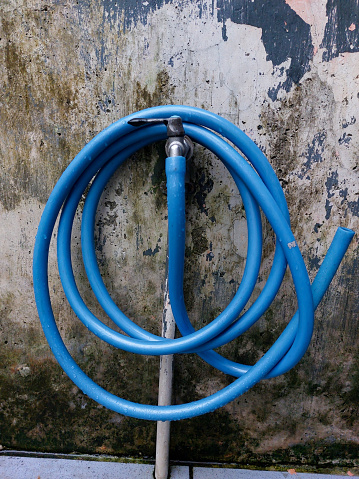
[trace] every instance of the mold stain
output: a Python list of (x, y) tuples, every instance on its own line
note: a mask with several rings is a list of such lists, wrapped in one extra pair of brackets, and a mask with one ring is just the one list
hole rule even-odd
[[(32, 197), (38, 198), (42, 203), (46, 200), (53, 185), (62, 172), (67, 161), (74, 156), (83, 140), (83, 135), (70, 133), (67, 127), (59, 126), (63, 120), (63, 124), (77, 107), (78, 91), (80, 76), (75, 83), (71, 73), (67, 76), (62, 76), (52, 68), (51, 61), (32, 51), (34, 46), (31, 40), (32, 35), (37, 36), (40, 44), (46, 41), (35, 28), (44, 30), (43, 21), (44, 11), (29, 10), (24, 24), (18, 25), (14, 16), (2, 19), (1, 35), (4, 46), (3, 53), (4, 69), (2, 74), (3, 86), (0, 97), (4, 106), (0, 113), (4, 140), (0, 155), (3, 166), (0, 178), (1, 201), (4, 208), (10, 210), (16, 207), (22, 199)], [(67, 45), (71, 52), (75, 45)], [(11, 151), (11, 157), (6, 153)], [(18, 36), (13, 35), (17, 30)], [(52, 15), (51, 11), (45, 15)]]
[[(304, 196), (300, 194), (300, 184), (296, 178), (309, 182), (312, 193), (308, 198), (311, 204), (317, 200), (323, 202), (321, 187), (317, 187), (313, 179), (319, 174), (317, 165), (326, 162), (330, 158), (336, 157), (332, 139), (333, 133), (327, 125), (327, 116), (334, 116), (334, 100), (332, 90), (314, 74), (295, 88), (278, 106), (273, 108), (268, 105), (262, 112), (261, 116), (263, 127), (268, 143), (267, 156), (282, 185), (284, 192), (291, 191), (287, 198), (293, 229), (295, 236), (300, 237), (303, 226), (302, 217), (298, 212), (310, 212), (309, 202), (306, 206)], [(304, 189), (306, 183), (302, 183)], [(320, 104), (317, 102), (320, 97)]]
[(157, 73), (156, 78), (154, 84), (154, 89), (151, 93), (147, 86), (143, 86), (137, 81), (135, 91), (136, 96), (134, 102), (134, 106), (136, 110), (140, 110), (151, 107), (169, 104), (171, 103), (171, 99), (174, 93), (174, 88), (171, 84), (170, 80), (170, 76), (167, 70), (162, 70)]
[[(2, 427), (2, 444), (16, 449), (49, 452), (53, 451), (65, 453), (76, 451), (85, 453), (91, 450), (104, 454), (138, 455), (139, 445), (143, 455), (154, 456), (154, 446), (155, 424), (121, 417), (89, 400), (76, 386), (69, 382), (52, 356), (33, 356), (29, 354), (26, 359), (30, 373), (25, 375), (21, 373), (21, 369), (15, 368), (9, 373), (0, 372), (0, 387), (1, 397), (8, 399), (2, 402), (0, 409), (0, 415)], [(108, 347), (103, 350), (96, 345), (96, 351), (87, 343), (82, 358), (76, 358), (87, 373), (98, 370), (99, 354), (107, 361), (103, 364), (102, 377), (106, 385), (119, 395), (141, 398), (144, 402), (153, 402), (152, 392), (156, 389), (151, 381), (156, 380), (157, 364), (152, 366), (142, 358), (139, 363), (131, 361), (131, 366), (127, 363), (128, 359), (111, 352)], [(150, 378), (150, 383), (144, 381), (138, 390), (131, 390), (131, 382), (121, 382), (122, 373), (118, 375), (118, 371), (111, 370), (111, 365), (118, 364), (115, 368), (121, 369), (127, 365), (133, 370), (136, 376), (141, 369), (141, 376)], [(67, 419), (63, 421), (64, 413)], [(138, 379), (132, 383), (138, 383)]]

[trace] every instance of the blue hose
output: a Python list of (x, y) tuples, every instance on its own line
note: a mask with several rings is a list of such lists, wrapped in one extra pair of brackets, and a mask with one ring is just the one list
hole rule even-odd
[[(332, 244), (312, 285), (309, 280), (305, 265), (290, 227), (288, 208), (279, 182), (268, 161), (258, 147), (238, 128), (223, 118), (203, 110), (184, 106), (163, 106), (144, 110), (121, 119), (96, 136), (72, 161), (59, 180), (49, 198), (40, 221), (35, 243), (33, 269), (35, 297), (40, 318), (46, 337), (57, 360), (71, 379), (83, 392), (109, 409), (128, 416), (159, 421), (184, 419), (207, 413), (232, 401), (262, 379), (278, 376), (295, 366), (307, 350), (313, 331), (314, 312), (330, 283), (355, 233), (347, 228), (338, 228)], [(200, 330), (195, 331), (189, 320), (184, 302), (183, 289), (185, 231), (185, 158), (181, 156), (169, 157), (166, 161), (168, 216), (169, 266), (169, 292), (173, 313), (182, 338), (165, 339), (150, 333), (137, 325), (118, 308), (107, 291), (101, 277), (96, 258), (94, 240), (95, 214), (102, 191), (117, 168), (131, 155), (144, 146), (166, 138), (165, 125), (150, 124), (135, 128), (127, 123), (134, 118), (168, 118), (174, 115), (181, 116), (186, 133), (191, 139), (212, 151), (225, 165), (233, 177), (243, 200), (248, 224), (248, 249), (246, 266), (241, 283), (232, 301), (218, 317)], [(49, 248), (53, 230), (61, 209), (57, 243), (59, 272), (64, 290), (70, 305), (84, 325), (101, 339), (118, 348), (138, 354), (151, 355), (196, 352), (207, 362), (220, 370), (237, 378), (232, 384), (206, 398), (186, 404), (166, 406), (145, 405), (131, 402), (111, 394), (92, 381), (79, 367), (69, 353), (58, 331), (52, 309), (47, 276)], [(261, 316), (271, 304), (282, 282), (288, 264), (291, 272), (297, 296), (298, 310), (283, 332), (273, 345), (254, 366), (242, 365), (224, 358), (212, 350), (231, 341), (249, 329)], [(71, 235), (73, 221), (79, 201), (94, 176), (83, 210), (81, 237), (84, 264), (91, 287), (105, 312), (126, 335), (118, 332), (105, 325), (88, 309), (77, 289), (71, 262)], [(262, 232), (259, 207), (264, 213), (276, 234), (276, 249), (272, 268), (265, 286), (257, 300), (246, 312), (242, 312), (254, 289), (259, 271), (262, 246)], [(246, 157), (247, 161), (223, 137), (230, 141)]]

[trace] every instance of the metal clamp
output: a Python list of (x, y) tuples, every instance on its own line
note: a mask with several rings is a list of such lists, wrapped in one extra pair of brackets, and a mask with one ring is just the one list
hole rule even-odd
[(181, 117), (178, 116), (174, 116), (169, 118), (135, 118), (127, 122), (133, 126), (143, 126), (149, 123), (154, 123), (156, 124), (161, 123), (166, 125), (167, 129), (167, 136), (168, 138), (165, 147), (166, 153), (168, 157), (181, 156), (185, 157), (188, 160), (193, 154), (193, 141), (185, 134)]

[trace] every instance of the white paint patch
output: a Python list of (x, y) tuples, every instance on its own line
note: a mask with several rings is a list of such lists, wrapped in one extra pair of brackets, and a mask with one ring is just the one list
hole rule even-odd
[[(15, 209), (7, 211), (0, 207), (1, 225), (1, 237), (5, 239), (5, 242), (0, 250), (0, 268), (1, 272), (0, 279), (0, 314), (4, 308), (4, 312), (9, 320), (16, 322), (16, 324), (34, 326), (34, 319), (37, 315), (33, 294), (32, 273), (32, 257), (35, 237), (42, 210), (42, 206), (35, 200), (29, 200), (23, 202)], [(7, 303), (7, 298), (11, 299), (11, 308), (9, 309)], [(40, 328), (40, 323), (35, 324)], [(52, 254), (52, 260), (55, 260)]]
[(233, 242), (236, 248), (236, 252), (243, 258), (247, 258), (247, 250), (248, 236), (247, 223), (246, 219), (242, 218), (242, 219), (234, 221), (233, 230)]

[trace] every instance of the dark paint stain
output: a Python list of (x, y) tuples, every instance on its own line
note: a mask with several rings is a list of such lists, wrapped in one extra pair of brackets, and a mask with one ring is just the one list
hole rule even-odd
[(228, 41), (227, 30), (226, 26), (227, 25), (223, 24), (222, 29), (222, 37), (224, 41)]
[(331, 193), (331, 190), (336, 187), (338, 187), (338, 175), (337, 171), (333, 171), (327, 179), (326, 183), (327, 193), (328, 198), (330, 198), (334, 196), (334, 193)]
[[(147, 25), (147, 18), (149, 14), (168, 4), (176, 3), (176, 9), (181, 7), (181, 2), (174, 2), (174, 0), (149, 0), (145, 1), (131, 0), (124, 0), (120, 2), (114, 2), (111, 0), (104, 0), (102, 3), (104, 10), (104, 19), (112, 23), (116, 22), (119, 18), (123, 17), (123, 31), (128, 30), (137, 25), (138, 21), (144, 25)], [(201, 0), (196, 0), (198, 11), (198, 17), (201, 18), (203, 14), (207, 12), (208, 8)], [(214, 5), (210, 6), (210, 12), (213, 16)]]
[(326, 49), (322, 56), (323, 61), (329, 61), (334, 58), (345, 52), (359, 52), (359, 4), (357, 0), (328, 0), (326, 10), (328, 20), (325, 29), (323, 41), (321, 47)]
[(342, 203), (346, 203), (347, 208), (349, 209), (354, 216), (359, 216), (359, 200), (355, 201), (349, 201), (347, 200), (348, 188), (345, 188), (339, 191), (339, 196), (343, 198)]
[(326, 213), (325, 218), (327, 221), (330, 217), (332, 208), (332, 205), (331, 205), (329, 200), (327, 199), (326, 200), (325, 207)]
[(348, 127), (349, 126), (354, 125), (356, 123), (356, 119), (353, 115), (349, 121), (347, 120), (343, 120), (342, 125), (342, 127), (343, 129)]
[[(326, 201), (326, 219), (329, 219), (331, 212), (332, 206), (330, 203), (329, 198), (334, 197), (333, 189), (339, 189), (338, 175), (337, 171), (333, 171), (327, 179), (326, 183), (325, 183), (327, 191), (327, 195), (328, 199)], [(339, 190), (339, 195), (342, 199), (342, 204), (346, 203), (346, 210), (348, 210), (355, 216), (359, 216), (359, 199), (355, 201), (348, 201), (347, 198), (348, 192), (348, 188), (344, 188)], [(346, 217), (346, 211), (344, 215)]]
[(314, 230), (317, 234), (319, 231), (319, 227), (320, 229), (323, 225), (323, 223), (316, 223), (314, 227)]
[(347, 148), (349, 144), (352, 139), (352, 135), (345, 132), (339, 139), (338, 141), (339, 145), (343, 145), (343, 144), (347, 146)]
[(212, 251), (213, 247), (213, 245), (211, 241), (209, 247), (210, 251), (206, 254), (206, 261), (207, 261), (211, 262), (214, 257), (214, 255)]
[(308, 256), (307, 259), (308, 265), (310, 270), (313, 271), (318, 271), (319, 268), (321, 263), (321, 259), (316, 256)]
[(276, 67), (290, 58), (291, 63), (287, 72), (287, 79), (276, 88), (269, 90), (268, 94), (272, 100), (276, 100), (279, 89), (290, 90), (294, 82), (296, 85), (310, 68), (309, 63), (313, 56), (314, 49), (309, 26), (301, 17), (296, 14), (284, 0), (256, 0), (252, 1), (242, 0), (232, 0), (228, 1), (218, 0), (218, 20), (224, 23), (228, 19), (235, 23), (251, 25), (262, 29), (262, 39), (268, 58)]
[(311, 168), (314, 163), (319, 163), (323, 161), (322, 155), (324, 151), (324, 143), (327, 136), (325, 130), (316, 134), (313, 139), (311, 144), (308, 147), (305, 155), (308, 160), (303, 164), (301, 172), (298, 176), (303, 179), (305, 175)]
[(123, 17), (123, 31), (129, 30), (139, 22), (147, 26), (147, 18), (149, 14), (162, 7), (167, 4), (172, 3), (173, 0), (149, 0), (145, 2), (136, 0), (126, 0), (119, 2), (114, 2), (111, 0), (104, 0), (102, 3), (104, 10), (104, 18), (112, 23), (118, 22), (118, 18)]
[(334, 195), (335, 194), (330, 191), (334, 188), (338, 188), (338, 175), (337, 171), (333, 171), (327, 179), (326, 183), (325, 183), (327, 191), (327, 197), (325, 206), (326, 212), (326, 216), (324, 217), (328, 220), (329, 219), (331, 214), (332, 206), (330, 203), (329, 198), (333, 197)]
[(212, 260), (214, 257), (214, 255), (212, 251), (210, 251), (206, 256), (206, 261), (212, 261)]
[(143, 252), (143, 256), (153, 256), (159, 252), (161, 248), (157, 243), (156, 246), (154, 250), (153, 250), (150, 248), (144, 251)]

